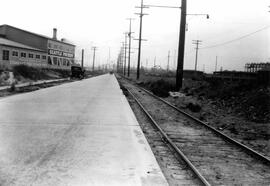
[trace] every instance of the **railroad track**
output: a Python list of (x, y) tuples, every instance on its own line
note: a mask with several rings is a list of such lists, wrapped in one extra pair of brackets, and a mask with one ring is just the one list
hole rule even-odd
[(156, 127), (152, 125), (152, 123), (139, 106), (131, 95), (126, 94), (130, 105), (136, 117), (149, 144), (162, 171), (170, 186), (179, 186), (179, 182), (181, 185), (194, 186), (198, 186), (203, 185), (196, 175), (191, 171), (187, 165), (174, 151), (167, 143), (162, 136)]
[(163, 136), (163, 137), (192, 170), (202, 184), (207, 185), (270, 185), (270, 160), (266, 157), (232, 139), (188, 114), (183, 112), (174, 106), (165, 101), (160, 98), (155, 96), (148, 91), (132, 84), (126, 80), (120, 79), (121, 83), (127, 90), (147, 116)]

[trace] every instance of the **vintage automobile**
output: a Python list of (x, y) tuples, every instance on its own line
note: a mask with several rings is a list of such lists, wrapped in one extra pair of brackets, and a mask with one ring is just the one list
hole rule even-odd
[(82, 79), (85, 77), (85, 69), (83, 67), (79, 66), (73, 66), (75, 65), (71, 66), (71, 78), (75, 78)]

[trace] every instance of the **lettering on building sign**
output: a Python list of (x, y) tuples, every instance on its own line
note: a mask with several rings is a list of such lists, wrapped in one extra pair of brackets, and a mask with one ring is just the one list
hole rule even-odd
[(60, 56), (61, 57), (74, 58), (74, 54), (66, 52), (56, 50), (50, 49), (49, 48), (48, 53), (49, 55)]

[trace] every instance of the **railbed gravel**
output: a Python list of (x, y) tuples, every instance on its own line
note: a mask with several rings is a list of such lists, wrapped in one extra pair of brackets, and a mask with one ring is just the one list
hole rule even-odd
[(185, 162), (176, 156), (173, 151), (166, 143), (162, 138), (157, 129), (153, 127), (150, 121), (129, 94), (127, 98), (132, 109), (139, 123), (152, 150), (161, 169), (163, 173), (169, 184), (169, 185), (173, 186), (184, 185), (188, 186), (193, 185), (201, 185), (200, 181), (196, 177), (192, 171), (187, 166)]

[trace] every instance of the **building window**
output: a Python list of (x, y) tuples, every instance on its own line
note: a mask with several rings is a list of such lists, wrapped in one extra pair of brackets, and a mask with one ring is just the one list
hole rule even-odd
[(18, 52), (17, 51), (13, 51), (12, 54), (12, 56), (18, 57)]
[(22, 58), (26, 58), (26, 53), (22, 52), (21, 51), (21, 56)]
[(57, 62), (57, 57), (53, 57), (53, 64), (55, 65), (59, 64)]
[(36, 55), (36, 59), (40, 59), (40, 55)]
[(51, 57), (48, 57), (48, 64), (51, 65), (52, 65)]
[(2, 59), (5, 60), (9, 60), (9, 51), (7, 50), (3, 50), (3, 54)]
[(62, 58), (58, 58), (58, 66), (59, 66), (63, 65), (62, 60)]
[(44, 54), (42, 57), (43, 60), (46, 60), (46, 56)]
[(29, 58), (33, 58), (35, 56), (33, 54), (29, 53), (28, 56)]

